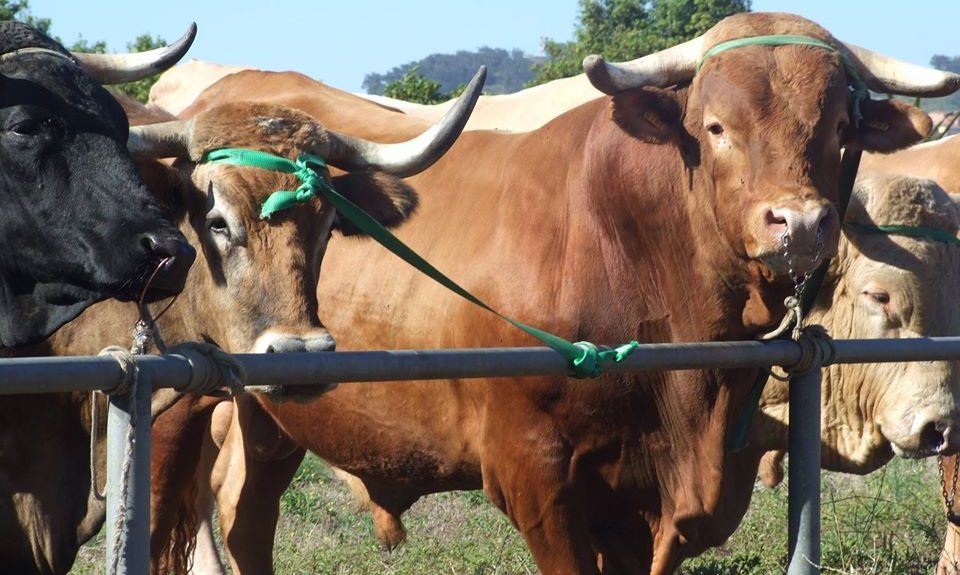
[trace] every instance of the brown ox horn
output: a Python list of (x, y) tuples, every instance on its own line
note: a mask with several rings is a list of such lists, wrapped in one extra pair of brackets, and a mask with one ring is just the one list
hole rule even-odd
[(190, 120), (177, 120), (167, 122), (131, 127), (127, 143), (128, 150), (133, 158), (138, 160), (162, 158), (189, 158), (189, 147), (192, 128)]
[(855, 67), (869, 88), (877, 92), (911, 96), (940, 97), (949, 95), (960, 89), (960, 75), (915, 65), (851, 44), (841, 43), (840, 47), (844, 54)]
[(436, 161), (450, 148), (462, 131), (479, 97), (486, 75), (486, 66), (481, 66), (458, 100), (437, 123), (417, 137), (405, 142), (390, 144), (376, 143), (327, 130), (329, 149), (323, 154), (330, 164), (347, 171), (372, 168), (401, 177), (411, 176), (426, 169)]
[(600, 91), (609, 95), (614, 95), (625, 90), (645, 86), (666, 87), (690, 80), (695, 75), (697, 64), (702, 53), (703, 35), (676, 46), (624, 63), (608, 63), (600, 55), (588, 55), (583, 62), (583, 68), (592, 85)]
[(165, 47), (137, 53), (115, 54), (71, 53), (87, 74), (104, 85), (132, 82), (160, 73), (176, 64), (187, 53), (195, 38), (198, 27), (192, 22), (186, 33), (175, 42)]

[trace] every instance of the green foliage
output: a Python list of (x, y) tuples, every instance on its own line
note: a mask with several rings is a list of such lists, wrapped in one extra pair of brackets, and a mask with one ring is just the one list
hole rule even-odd
[(442, 102), (449, 98), (440, 93), (440, 82), (423, 77), (419, 72), (419, 66), (413, 66), (398, 80), (390, 83), (385, 87), (383, 95), (400, 100), (424, 104), (434, 104)]
[(543, 42), (546, 60), (533, 66), (534, 76), (528, 86), (582, 73), (582, 59), (589, 54), (600, 54), (612, 61), (632, 60), (683, 42), (707, 31), (722, 18), (735, 13), (750, 10), (750, 0), (580, 0), (580, 14), (573, 42), (560, 42), (547, 38)]
[(433, 54), (417, 62), (412, 62), (395, 67), (385, 74), (372, 73), (365, 76), (362, 86), (369, 94), (387, 95), (385, 91), (387, 85), (401, 80), (412, 68), (417, 67), (422, 75), (440, 82), (439, 92), (444, 93), (454, 92), (457, 86), (470, 80), (480, 65), (486, 65), (488, 69), (484, 92), (492, 94), (510, 93), (519, 90), (532, 76), (530, 66), (534, 59), (527, 57), (519, 50), (515, 49), (510, 51), (485, 47), (474, 52), (466, 51), (459, 51), (454, 54)]
[[(136, 99), (143, 103), (147, 102), (151, 86), (158, 80), (160, 75), (159, 74), (131, 83), (123, 84), (118, 86), (119, 90)], [(162, 47), (167, 44), (166, 40), (158, 36), (153, 37), (148, 34), (141, 34), (134, 41), (127, 44), (128, 51), (135, 52), (140, 52), (154, 49)]]
[[(49, 35), (52, 22), (50, 18), (39, 18), (33, 15), (30, 9), (28, 0), (15, 1), (11, 0), (0, 0), (0, 21), (11, 20), (18, 20), (39, 29)], [(118, 86), (121, 91), (146, 104), (150, 88), (160, 76), (156, 75), (139, 81)], [(73, 52), (102, 53), (107, 53), (107, 45), (103, 40), (92, 42), (80, 36), (72, 44), (68, 45), (58, 36), (52, 37)], [(164, 46), (167, 42), (158, 36), (153, 38), (148, 34), (142, 34), (126, 45), (129, 51), (144, 51)]]
[(80, 35), (74, 43), (66, 47), (71, 51), (75, 52), (98, 53), (102, 54), (107, 52), (107, 44), (103, 41), (99, 41), (92, 43), (81, 36)]
[(0, 21), (17, 20), (23, 22), (48, 34), (52, 21), (48, 18), (38, 18), (32, 15), (30, 9), (28, 0), (17, 1), (5, 0), (0, 0)]

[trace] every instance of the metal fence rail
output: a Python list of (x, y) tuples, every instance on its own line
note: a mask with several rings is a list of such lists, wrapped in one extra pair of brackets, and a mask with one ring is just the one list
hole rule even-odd
[[(247, 372), (247, 385), (309, 385), (371, 381), (550, 375), (568, 374), (567, 360), (549, 348), (485, 348), (461, 349), (279, 354), (239, 354), (234, 356)], [(182, 387), (190, 380), (193, 366), (184, 356), (137, 356), (141, 386), (135, 403), (126, 396), (111, 397), (108, 451), (108, 570), (114, 554), (114, 515), (122, 504), (118, 494), (125, 493), (126, 522), (121, 526), (123, 541), (117, 574), (148, 573), (149, 565), (150, 396), (149, 389)], [(790, 385), (790, 442), (789, 525), (790, 575), (819, 574), (820, 460), (820, 370), (817, 364), (811, 371), (793, 378)], [(768, 342), (727, 342), (641, 345), (621, 363), (609, 366), (609, 372), (657, 370), (794, 366), (803, 360), (803, 348), (794, 341), (779, 340)], [(119, 364), (111, 357), (51, 357), (0, 359), (0, 395), (102, 390), (114, 389), (124, 377)], [(833, 340), (834, 363), (871, 363), (960, 359), (960, 337), (888, 340)], [(138, 426), (127, 486), (121, 489), (122, 467), (132, 408), (145, 424)]]

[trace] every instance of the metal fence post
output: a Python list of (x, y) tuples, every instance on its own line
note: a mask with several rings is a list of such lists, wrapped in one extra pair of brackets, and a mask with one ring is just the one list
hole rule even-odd
[(821, 367), (817, 365), (809, 371), (792, 377), (789, 386), (790, 399), (789, 406), (789, 426), (788, 548), (789, 558), (788, 575), (818, 575), (820, 571), (821, 552), (820, 543), (820, 522), (821, 400)]
[[(106, 574), (111, 575), (137, 575), (149, 573), (150, 475), (151, 447), (151, 381), (148, 370), (138, 370), (135, 404), (137, 424), (133, 432), (133, 442), (129, 441), (131, 425), (129, 394), (111, 396), (108, 417), (107, 458)], [(125, 521), (119, 521), (118, 512), (122, 505), (126, 508)], [(123, 480), (125, 465), (129, 465), (125, 486)]]

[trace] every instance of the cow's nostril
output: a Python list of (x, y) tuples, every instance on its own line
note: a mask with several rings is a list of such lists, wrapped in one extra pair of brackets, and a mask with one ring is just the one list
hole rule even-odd
[(939, 452), (943, 447), (946, 442), (946, 436), (949, 429), (948, 423), (943, 421), (929, 421), (922, 428), (920, 434), (920, 444), (922, 449), (933, 452)]
[(265, 353), (275, 353), (276, 351), (273, 345), (270, 345), (265, 349)]

